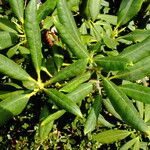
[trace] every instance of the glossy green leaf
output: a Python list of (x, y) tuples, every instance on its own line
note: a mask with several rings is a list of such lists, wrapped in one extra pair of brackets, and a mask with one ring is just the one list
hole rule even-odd
[(73, 35), (73, 33), (70, 33), (67, 28), (66, 28), (61, 24), (55, 21), (55, 25), (58, 31), (60, 36), (65, 44), (68, 44), (66, 45), (70, 48), (69, 49), (76, 57), (81, 58), (88, 58), (89, 56), (88, 52), (86, 48), (81, 42), (82, 41), (77, 40)]
[(56, 105), (61, 108), (66, 110), (67, 111), (76, 115), (82, 117), (82, 114), (79, 108), (76, 104), (75, 102), (70, 99), (64, 94), (54, 89), (44, 89), (44, 90), (49, 96)]
[(0, 18), (0, 30), (3, 30), (8, 32), (17, 33), (16, 27), (14, 23), (9, 20), (5, 18)]
[(110, 128), (114, 127), (116, 125), (114, 125), (106, 120), (103, 116), (104, 115), (99, 114), (98, 118), (98, 122), (97, 120), (99, 126), (102, 126)]
[[(43, 127), (40, 123), (39, 128), (39, 132), (38, 132), (41, 143), (42, 142), (47, 139), (48, 136), (50, 131), (51, 131), (51, 130), (53, 126), (53, 120), (51, 123), (50, 121), (47, 125), (46, 123)], [(46, 104), (42, 109), (40, 115), (40, 121), (42, 121), (48, 116), (50, 112), (49, 113), (49, 109)]]
[(18, 95), (20, 95), (24, 93), (24, 91), (22, 90), (16, 90), (18, 91), (3, 93), (5, 94), (0, 94), (0, 99), (4, 100), (8, 98), (11, 98), (9, 99), (13, 98), (12, 99), (15, 97)]
[(140, 146), (141, 142), (140, 143), (139, 137), (138, 137), (133, 147), (133, 150), (140, 150)]
[(24, 0), (8, 0), (11, 7), (14, 13), (23, 24), (24, 21)]
[(71, 34), (72, 37), (75, 37), (72, 39), (76, 39), (77, 42), (80, 42), (81, 41), (79, 32), (76, 25), (75, 21), (73, 17), (73, 14), (72, 14), (70, 9), (69, 8), (68, 4), (67, 4), (66, 0), (58, 0), (57, 5), (57, 12), (60, 23), (64, 26), (65, 29), (67, 29), (68, 33)]
[(75, 91), (70, 92), (72, 93), (67, 94), (67, 98), (68, 97), (76, 103), (80, 103), (81, 101), (82, 100), (89, 94), (92, 92), (93, 88), (93, 84), (91, 83), (84, 83), (80, 85), (75, 89), (73, 90)]
[(123, 71), (117, 72), (119, 73), (115, 76), (118, 78), (119, 78), (132, 81), (138, 80), (143, 78), (147, 76), (149, 76), (150, 72), (150, 63), (149, 65), (150, 60), (150, 56), (146, 56), (148, 57), (144, 58), (138, 62), (134, 64), (135, 65), (129, 67)]
[(84, 134), (86, 134), (94, 130), (96, 125), (99, 114), (102, 108), (102, 99), (101, 95), (96, 95), (94, 98), (94, 102), (92, 106), (91, 107), (89, 114), (84, 126)]
[(40, 76), (40, 72), (42, 59), (41, 44), (42, 46), (41, 41), (41, 36), (40, 29), (37, 19), (36, 20), (37, 14), (37, 4), (35, 0), (31, 0), (28, 4), (27, 8), (26, 6), (25, 15), (25, 30), (26, 34), (29, 47), (30, 50), (33, 63), (34, 66), (38, 75), (38, 77)]
[(118, 13), (118, 17), (117, 26), (120, 26), (125, 24), (129, 21), (137, 14), (141, 7), (143, 2), (143, 0), (127, 0), (129, 1), (125, 0), (122, 0), (121, 3)]
[(28, 94), (19, 94), (12, 98), (12, 96), (7, 97), (7, 98), (0, 102), (0, 125), (2, 125), (9, 119), (13, 116), (16, 115), (20, 114), (26, 106), (30, 97), (30, 95)]
[(9, 76), (15, 79), (23, 81), (24, 80), (29, 80), (33, 81), (33, 80), (28, 73), (24, 70), (17, 64), (8, 58), (1, 54), (0, 55), (0, 61), (1, 59), (0, 64), (0, 72)]
[(18, 36), (15, 34), (10, 32), (4, 31), (0, 31), (0, 50), (7, 48), (14, 45), (17, 41), (18, 40)]
[(134, 31), (129, 33), (129, 34), (122, 36), (121, 36), (117, 39), (123, 39), (136, 42), (141, 42), (145, 39), (150, 35), (150, 30), (147, 30), (138, 29), (134, 30)]
[(124, 58), (116, 57), (118, 56), (114, 57), (112, 56), (106, 57), (102, 57), (98, 55), (98, 56), (95, 57), (94, 60), (98, 66), (102, 67), (104, 70), (109, 70), (107, 71), (113, 70), (111, 71), (119, 70), (123, 70), (130, 64), (128, 60)]
[(10, 48), (7, 52), (7, 56), (10, 58), (19, 53), (17, 52), (19, 51), (17, 51), (19, 47), (18, 43), (17, 45), (14, 46)]
[[(137, 140), (137, 138), (135, 138), (125, 143), (120, 149), (121, 150), (128, 150), (133, 147), (133, 146)], [(137, 148), (137, 150), (138, 150), (138, 149)]]
[(126, 95), (120, 90), (118, 86), (117, 86), (112, 82), (105, 78), (103, 78), (103, 83), (104, 89), (106, 92), (113, 106), (117, 112), (126, 123), (130, 125), (134, 128), (141, 131), (146, 133), (146, 134), (150, 135), (150, 130), (143, 120), (140, 117), (138, 113), (134, 107), (128, 102), (130, 101)]
[(61, 70), (56, 74), (55, 75), (55, 76), (50, 79), (49, 83), (53, 83), (63, 80), (76, 76), (84, 72), (85, 72), (87, 66), (88, 60), (86, 59), (81, 59), (79, 60), (78, 60), (69, 66)]
[(109, 99), (105, 99), (104, 101), (103, 99), (103, 103), (107, 110), (109, 112), (118, 119), (121, 120), (122, 120), (122, 119), (118, 113), (116, 111), (112, 105)]
[(103, 40), (107, 47), (111, 49), (116, 49), (116, 47), (118, 44), (116, 40), (110, 37), (105, 33), (104, 37), (103, 35)]
[(150, 121), (150, 104), (145, 104), (145, 114), (144, 118), (145, 122), (146, 122)]
[(120, 55), (122, 58), (126, 58), (130, 60), (134, 63), (137, 62), (145, 57), (149, 56), (150, 54), (150, 37), (149, 35), (146, 39), (139, 43), (129, 46), (123, 50), (120, 54)]
[(59, 90), (65, 92), (71, 92), (76, 88), (82, 83), (88, 80), (89, 80), (90, 76), (91, 78), (91, 73), (89, 72), (85, 72), (87, 73), (84, 73), (78, 76), (69, 82), (63, 87)]
[(52, 122), (57, 119), (61, 117), (66, 111), (64, 110), (60, 110), (56, 112), (52, 114), (51, 114), (42, 121), (41, 126), (43, 126), (51, 122)]
[(127, 94), (126, 95), (134, 99), (135, 100), (141, 101), (141, 102), (150, 104), (150, 89), (149, 87), (141, 86), (143, 85), (133, 84), (126, 84), (124, 85), (123, 85), (120, 87), (122, 91), (123, 91)]
[(83, 0), (81, 7), (82, 10), (81, 11), (83, 10), (84, 12), (83, 13), (87, 19), (90, 19), (95, 20), (96, 19), (98, 14), (99, 14), (101, 2), (101, 0)]
[(43, 3), (39, 8), (37, 12), (37, 19), (40, 23), (41, 20), (46, 18), (46, 16), (47, 16), (54, 11), (56, 4), (57, 0), (45, 0), (47, 1)]
[(30, 50), (27, 48), (23, 46), (19, 46), (18, 48), (20, 52), (23, 56), (25, 54), (30, 54)]
[(96, 134), (92, 136), (94, 140), (95, 140), (103, 144), (109, 144), (120, 140), (124, 139), (132, 133), (126, 130), (106, 130), (108, 131), (104, 131), (100, 133)]
[(97, 19), (103, 20), (113, 25), (117, 25), (117, 16), (105, 14), (99, 14), (97, 17)]

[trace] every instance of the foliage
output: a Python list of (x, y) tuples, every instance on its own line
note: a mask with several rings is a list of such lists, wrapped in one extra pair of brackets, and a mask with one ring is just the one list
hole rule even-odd
[[(150, 7), (148, 1), (138, 0), (123, 0), (120, 2), (116, 1), (94, 0), (48, 0), (39, 3), (37, 0), (8, 0), (2, 3), (0, 21), (0, 78), (1, 82), (0, 95), (0, 118), (1, 132), (7, 130), (9, 131), (6, 136), (2, 133), (1, 139), (2, 144), (1, 147), (24, 149), (78, 149), (121, 149), (126, 150), (130, 148), (135, 149), (148, 149), (148, 144), (150, 136), (150, 90), (148, 86), (150, 71), (150, 30), (148, 22)], [(26, 132), (25, 136), (21, 136), (13, 138), (12, 129), (18, 134), (19, 130)], [(19, 122), (19, 126), (17, 131), (17, 122)], [(31, 129), (31, 134), (27, 134)], [(32, 140), (29, 140), (30, 136)]]

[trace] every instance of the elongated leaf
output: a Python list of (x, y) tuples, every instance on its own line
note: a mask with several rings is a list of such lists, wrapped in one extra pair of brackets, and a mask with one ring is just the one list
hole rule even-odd
[(68, 33), (70, 33), (74, 38), (75, 39), (79, 42), (81, 41), (79, 32), (77, 28), (76, 24), (70, 9), (69, 8), (67, 3), (66, 0), (58, 0), (57, 5), (57, 12), (60, 23), (65, 27), (66, 30), (67, 28)]
[(99, 113), (98, 120), (99, 121), (97, 121), (99, 125), (99, 126), (103, 126), (111, 128), (115, 126), (116, 125), (114, 125), (109, 122), (100, 114)]
[(72, 37), (72, 33), (69, 33), (67, 28), (66, 28), (61, 24), (55, 21), (55, 25), (57, 29), (60, 34), (59, 34), (64, 42), (69, 48), (69, 49), (76, 57), (81, 58), (88, 58), (89, 56), (87, 49), (85, 47), (81, 42), (82, 41), (78, 41), (76, 38), (75, 39), (73, 35)]
[(12, 100), (15, 96), (23, 94), (25, 92), (22, 90), (17, 90), (19, 91), (10, 92), (2, 94), (0, 94), (0, 99), (4, 100), (9, 97), (10, 98), (12, 98)]
[(52, 122), (57, 119), (61, 117), (66, 111), (64, 110), (60, 110), (56, 112), (52, 114), (51, 114), (47, 117), (45, 117), (47, 118), (43, 120), (41, 124), (41, 126), (43, 126), (51, 122)]
[(104, 70), (109, 70), (107, 71), (111, 70), (115, 71), (116, 70), (123, 70), (129, 65), (129, 61), (126, 59), (118, 57), (102, 57), (96, 56), (94, 59), (94, 60), (98, 66), (102, 67)]
[(0, 54), (0, 72), (9, 76), (15, 79), (23, 81), (24, 80), (29, 80), (33, 81), (33, 80), (28, 73), (24, 70), (18, 65), (14, 62), (6, 57), (4, 55)]
[(143, 0), (128, 0), (128, 1), (126, 0), (122, 0), (119, 10), (118, 15), (118, 26), (126, 24), (128, 21), (132, 19), (132, 17), (133, 17), (137, 14), (141, 7), (143, 2)]
[(132, 66), (129, 67), (123, 71), (117, 72), (119, 73), (115, 76), (118, 78), (124, 79), (132, 81), (138, 80), (143, 78), (149, 75), (150, 75), (150, 66), (149, 62), (150, 60), (150, 56), (149, 56), (145, 58), (144, 58)]
[(23, 18), (24, 20), (24, 0), (8, 0), (10, 4), (13, 11), (20, 21), (23, 23), (24, 22)]
[(84, 72), (85, 72), (88, 61), (87, 59), (81, 59), (79, 60), (78, 60), (69, 66), (63, 69), (59, 72), (53, 77), (50, 79), (49, 83), (54, 83), (68, 78), (76, 76)]
[(133, 147), (133, 146), (137, 140), (137, 138), (135, 138), (131, 140), (124, 144), (120, 149), (121, 150), (128, 150)]
[(67, 86), (66, 84), (62, 89), (61, 87), (60, 91), (67, 92), (71, 92), (76, 88), (82, 83), (86, 81), (90, 78), (91, 74), (90, 72), (86, 72), (86, 73), (80, 75), (75, 78), (68, 83), (67, 82)]
[(83, 0), (81, 7), (82, 10), (81, 11), (83, 10), (84, 12), (83, 13), (87, 19), (90, 19), (95, 20), (96, 19), (98, 14), (99, 14), (101, 2), (100, 0)]
[(136, 42), (141, 42), (145, 39), (150, 35), (150, 30), (147, 30), (137, 29), (132, 32), (126, 35), (122, 36), (121, 36), (117, 39), (123, 39)]
[(31, 0), (28, 5), (25, 11), (25, 30), (26, 34), (29, 47), (31, 54), (32, 60), (35, 68), (38, 75), (38, 77), (39, 77), (42, 59), (41, 44), (42, 46), (41, 42), (41, 38), (39, 25), (37, 19), (36, 20), (37, 14), (37, 5), (36, 0)]
[(104, 88), (113, 106), (117, 112), (127, 124), (131, 125), (134, 128), (141, 131), (146, 133), (146, 134), (150, 135), (150, 130), (143, 120), (140, 117), (138, 113), (134, 107), (130, 105), (131, 104), (127, 101), (130, 101), (126, 95), (112, 82), (108, 80), (105, 78), (103, 78), (103, 82)]
[(146, 122), (150, 121), (150, 104), (145, 104), (145, 114), (144, 118), (145, 122)]
[(122, 91), (124, 91), (126, 94), (127, 95), (132, 98), (136, 100), (141, 101), (141, 102), (150, 104), (150, 89), (149, 87), (141, 86), (143, 85), (133, 84), (126, 84), (124, 85), (123, 85), (120, 87)]
[(79, 108), (76, 104), (75, 102), (70, 99), (64, 94), (54, 89), (45, 89), (44, 91), (46, 92), (55, 104), (61, 108), (66, 110), (67, 111), (79, 116), (82, 117), (82, 116), (81, 112)]
[(6, 99), (0, 102), (0, 125), (2, 125), (9, 119), (13, 116), (16, 115), (20, 114), (26, 106), (30, 97), (30, 95), (28, 94), (19, 94), (12, 98), (12, 96), (7, 97)]
[(92, 107), (91, 108), (90, 112), (84, 126), (84, 134), (86, 134), (94, 130), (96, 125), (99, 114), (102, 108), (101, 104), (102, 106), (102, 97), (100, 95), (96, 95), (94, 99), (95, 99)]
[(118, 113), (116, 111), (112, 105), (109, 99), (105, 99), (104, 101), (103, 99), (103, 103), (106, 108), (108, 111), (109, 112), (118, 119), (121, 120), (122, 120), (122, 119)]
[(126, 58), (130, 60), (134, 63), (137, 62), (143, 58), (149, 56), (150, 52), (150, 37), (149, 35), (146, 39), (141, 42), (130, 46), (124, 49), (123, 52), (120, 53), (120, 55), (122, 58)]
[(45, 0), (47, 1), (43, 3), (39, 8), (37, 12), (37, 19), (40, 23), (41, 20), (46, 18), (46, 16), (53, 12), (54, 9), (56, 5), (57, 0)]
[(132, 133), (126, 130), (106, 130), (108, 131), (104, 131), (100, 133), (96, 134), (92, 136), (94, 140), (95, 140), (103, 144), (109, 144), (120, 140), (124, 139)]
[(0, 50), (7, 48), (13, 45), (17, 42), (18, 38), (18, 36), (16, 34), (5, 31), (0, 31)]
[(84, 83), (80, 85), (75, 89), (73, 90), (75, 91), (70, 92), (72, 93), (67, 94), (67, 98), (68, 97), (76, 103), (80, 103), (81, 101), (82, 100), (89, 94), (92, 92), (93, 88), (93, 84), (91, 83)]
[[(47, 136), (48, 138), (49, 133), (51, 130), (53, 126), (53, 120), (51, 123), (50, 121), (47, 125), (46, 123), (43, 127), (40, 123), (39, 128), (39, 132), (38, 132), (40, 140), (42, 143), (45, 139), (46, 141)], [(40, 121), (43, 121), (47, 116), (48, 118), (48, 116), (50, 112), (49, 113), (49, 109), (46, 104), (42, 109), (40, 115)]]
[(18, 53), (17, 51), (19, 47), (19, 45), (18, 44), (10, 48), (7, 52), (7, 56), (10, 58), (14, 56), (14, 55)]
[(112, 49), (116, 49), (116, 47), (118, 44), (116, 40), (110, 37), (105, 33), (103, 37), (103, 40), (107, 47)]
[(14, 23), (5, 18), (0, 18), (0, 29), (6, 31), (14, 33), (17, 33), (16, 27)]
[(113, 25), (117, 25), (117, 16), (105, 14), (99, 14), (97, 17), (97, 19), (103, 20)]
[(140, 148), (141, 143), (139, 139), (139, 137), (138, 137), (133, 147), (133, 150), (139, 150)]

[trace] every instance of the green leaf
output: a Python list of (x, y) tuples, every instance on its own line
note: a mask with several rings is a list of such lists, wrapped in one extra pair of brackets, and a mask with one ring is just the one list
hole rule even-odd
[(24, 0), (8, 0), (11, 7), (13, 11), (18, 18), (23, 24), (24, 20)]
[(70, 33), (67, 28), (66, 28), (61, 24), (60, 23), (55, 21), (55, 25), (58, 31), (60, 36), (65, 44), (68, 44), (66, 45), (70, 48), (69, 49), (76, 57), (81, 58), (88, 58), (89, 56), (88, 52), (86, 48), (81, 42), (82, 41), (80, 41), (75, 38), (74, 39), (73, 33)]
[(126, 93), (126, 95), (134, 99), (135, 100), (141, 101), (141, 102), (150, 104), (150, 89), (149, 87), (141, 86), (143, 85), (133, 84), (126, 84), (121, 86), (120, 85), (120, 89)]
[(5, 18), (0, 18), (0, 29), (5, 31), (10, 32), (17, 34), (17, 32), (15, 24), (9, 20)]
[(118, 13), (118, 17), (117, 26), (120, 26), (125, 24), (129, 21), (137, 14), (141, 7), (143, 2), (143, 0), (127, 0), (129, 1), (125, 0), (122, 0), (121, 3)]
[(98, 122), (97, 120), (99, 126), (102, 126), (110, 128), (114, 127), (116, 125), (114, 125), (109, 122), (100, 114), (99, 114), (98, 118)]
[(127, 59), (132, 61), (133, 63), (137, 62), (145, 57), (149, 56), (150, 52), (150, 37), (149, 35), (146, 39), (139, 43), (129, 46), (123, 50), (120, 54), (121, 57), (123, 58), (127, 58)]
[(82, 114), (79, 108), (76, 104), (75, 102), (70, 99), (64, 94), (54, 89), (44, 89), (44, 90), (49, 96), (56, 105), (61, 108), (64, 109), (69, 112), (74, 114), (75, 115), (82, 117)]
[(18, 40), (18, 36), (16, 34), (5, 31), (0, 31), (0, 50), (7, 48), (14, 45), (17, 41)]
[(14, 55), (19, 53), (17, 51), (19, 47), (18, 43), (17, 45), (14, 46), (10, 48), (7, 52), (7, 56), (10, 58), (14, 56)]
[(141, 42), (147, 38), (150, 34), (150, 30), (137, 29), (135, 30), (134, 31), (129, 33), (129, 34), (122, 36), (121, 36), (117, 39), (123, 39), (136, 42)]
[(60, 110), (56, 112), (52, 114), (51, 114), (42, 121), (41, 126), (43, 126), (51, 122), (52, 122), (57, 119), (61, 117), (66, 111), (64, 110)]
[(105, 33), (103, 37), (103, 40), (107, 47), (111, 49), (116, 49), (116, 47), (118, 44), (116, 40), (110, 37)]
[(72, 37), (75, 37), (72, 39), (76, 39), (77, 42), (81, 42), (80, 35), (78, 30), (74, 19), (70, 9), (69, 8), (68, 4), (67, 4), (66, 0), (58, 0), (57, 5), (57, 12), (60, 23), (64, 26), (65, 29), (67, 29), (68, 33), (71, 34)]
[(149, 76), (150, 72), (150, 66), (149, 62), (150, 60), (150, 56), (146, 56), (148, 57), (144, 58), (138, 62), (134, 64), (134, 65), (127, 68), (123, 71), (117, 72), (119, 73), (115, 76), (118, 78), (119, 78), (132, 81), (138, 80), (143, 78), (147, 76)]
[[(137, 140), (137, 138), (135, 138), (125, 143), (120, 149), (121, 150), (128, 150), (133, 147), (133, 146)], [(137, 148), (137, 150), (138, 150), (138, 149)]]
[(78, 60), (69, 66), (61, 70), (56, 74), (55, 75), (55, 76), (50, 79), (49, 83), (53, 83), (63, 80), (76, 76), (84, 72), (85, 72), (87, 66), (88, 60), (86, 59), (81, 59), (79, 60)]
[(118, 113), (116, 111), (112, 105), (109, 99), (105, 99), (104, 101), (103, 99), (103, 103), (106, 108), (108, 111), (109, 112), (118, 119), (121, 120), (122, 120), (122, 119)]
[(99, 13), (100, 10), (101, 0), (83, 0), (81, 7), (81, 10), (82, 8), (84, 12), (83, 13), (87, 19), (92, 19), (94, 21), (97, 17)]
[(30, 50), (25, 47), (21, 46), (18, 47), (20, 48), (18, 48), (20, 52), (22, 55), (26, 54), (30, 54)]
[(40, 78), (40, 72), (42, 59), (41, 42), (41, 36), (40, 29), (37, 19), (36, 20), (37, 14), (37, 5), (36, 0), (31, 0), (28, 4), (27, 8), (26, 6), (25, 15), (25, 30), (26, 34), (29, 47), (30, 50), (33, 63), (34, 66), (38, 75), (38, 78)]
[(57, 0), (45, 0), (47, 1), (43, 3), (39, 8), (37, 12), (37, 19), (39, 23), (42, 19), (45, 19), (48, 15), (54, 11), (56, 4)]
[(150, 104), (145, 104), (145, 114), (144, 118), (145, 122), (146, 122), (150, 121)]
[(140, 143), (141, 145), (139, 138), (140, 137), (138, 137), (133, 147), (133, 150), (139, 150), (140, 148)]
[(11, 98), (9, 99), (13, 98), (12, 99), (15, 97), (18, 95), (20, 95), (24, 93), (24, 91), (22, 90), (16, 90), (18, 91), (9, 92), (2, 94), (0, 94), (0, 99), (4, 100), (8, 98)]
[(16, 115), (20, 114), (26, 106), (30, 97), (30, 94), (22, 94), (16, 95), (16, 96), (12, 98), (11, 94), (10, 92), (10, 96), (5, 99), (4, 100), (0, 102), (0, 125), (2, 125), (9, 119), (13, 116)]
[(114, 71), (119, 70), (123, 70), (129, 65), (129, 61), (127, 59), (118, 57), (119, 56), (113, 57), (114, 56), (105, 57), (101, 57), (101, 55), (99, 56), (98, 54), (94, 59), (94, 60), (98, 66), (102, 67), (103, 69), (108, 71), (112, 70)]
[(93, 84), (91, 83), (84, 83), (80, 85), (75, 89), (73, 90), (75, 91), (70, 92), (72, 93), (67, 94), (67, 98), (68, 97), (76, 103), (80, 103), (81, 101), (82, 100), (89, 94), (92, 92), (93, 88)]
[(102, 97), (100, 95), (96, 95), (94, 98), (94, 102), (91, 108), (87, 119), (84, 126), (84, 134), (86, 134), (94, 130), (96, 125), (99, 114), (102, 108)]
[(103, 20), (113, 25), (117, 25), (117, 16), (105, 14), (99, 14), (97, 17), (97, 19)]
[(92, 136), (94, 140), (95, 140), (103, 144), (109, 144), (120, 140), (124, 139), (132, 133), (126, 130), (106, 130), (108, 131), (104, 131), (100, 133), (96, 134)]
[(113, 106), (117, 112), (126, 123), (130, 125), (134, 128), (140, 131), (144, 132), (149, 135), (150, 135), (150, 130), (143, 120), (140, 117), (134, 106), (129, 103), (130, 101), (126, 95), (120, 90), (118, 86), (117, 86), (112, 82), (105, 78), (103, 78), (103, 83), (104, 89), (106, 92)]
[(89, 72), (85, 72), (87, 73), (84, 73), (78, 76), (69, 82), (63, 87), (59, 90), (65, 92), (71, 92), (76, 88), (82, 83), (88, 80), (89, 80), (90, 76), (91, 78), (91, 73)]
[(12, 78), (23, 81), (24, 80), (28, 80), (33, 81), (33, 80), (28, 73), (24, 70), (17, 64), (8, 58), (1, 54), (0, 55), (0, 61), (1, 59), (0, 64), (0, 72), (9, 76)]

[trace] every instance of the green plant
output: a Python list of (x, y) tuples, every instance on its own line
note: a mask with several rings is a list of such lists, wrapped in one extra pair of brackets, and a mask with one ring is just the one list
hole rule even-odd
[[(16, 15), (5, 15), (0, 18), (0, 49), (2, 53), (0, 56), (0, 71), (6, 79), (1, 85), (9, 85), (16, 90), (10, 91), (2, 89), (0, 92), (0, 125), (6, 124), (8, 120), (14, 116), (18, 115), (24, 110), (32, 96), (39, 95), (44, 95), (45, 99), (40, 98), (44, 105), (41, 109), (41, 114), (39, 117), (39, 130), (38, 134), (40, 138), (40, 144), (46, 140), (49, 133), (55, 124), (55, 120), (59, 119), (65, 112), (69, 112), (77, 116), (77, 119), (83, 118), (84, 130), (83, 128), (84, 135), (89, 134), (95, 129), (98, 119), (104, 125), (112, 128), (114, 126), (109, 123), (106, 124), (105, 116), (100, 115), (103, 109), (103, 105), (106, 107), (107, 111), (123, 122), (123, 129), (112, 129), (98, 133), (92, 133), (92, 140), (102, 143), (110, 143), (124, 139), (131, 134), (131, 140), (121, 148), (132, 147), (134, 144), (134, 149), (139, 149), (139, 144), (143, 135), (149, 137), (150, 133), (149, 123), (150, 119), (149, 115), (150, 101), (150, 90), (145, 81), (150, 73), (150, 67), (149, 63), (150, 59), (150, 30), (146, 29), (141, 30), (137, 29), (126, 35), (126, 26), (129, 22), (140, 10), (144, 2), (142, 0), (134, 1), (122, 0), (118, 11), (117, 16), (107, 14), (109, 3), (105, 1), (95, 0), (80, 1), (52, 0), (48, 0), (37, 9), (37, 0), (30, 0), (24, 9), (24, 0), (14, 1), (16, 0), (8, 0), (13, 12)], [(40, 36), (45, 32), (43, 31), (55, 27), (57, 31), (57, 33), (47, 31), (46, 38), (51, 47), (45, 46), (45, 42)], [(91, 106), (89, 107), (90, 111), (86, 108), (86, 113), (81, 109), (82, 99), (89, 98)], [(72, 9), (78, 16), (78, 12), (80, 12), (81, 21), (78, 28), (71, 11)], [(21, 62), (14, 62), (16, 57), (22, 56)], [(100, 9), (104, 8), (103, 13), (99, 13)], [(111, 138), (103, 138), (109, 134)], [(129, 126), (137, 131), (137, 132), (132, 131)], [(139, 86), (138, 80), (142, 81)], [(127, 128), (125, 122), (129, 125)], [(125, 48), (122, 47), (124, 42)], [(148, 11), (146, 9), (145, 15)]]

